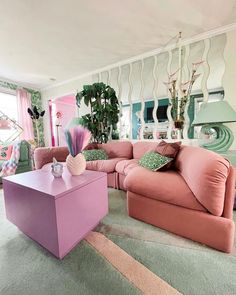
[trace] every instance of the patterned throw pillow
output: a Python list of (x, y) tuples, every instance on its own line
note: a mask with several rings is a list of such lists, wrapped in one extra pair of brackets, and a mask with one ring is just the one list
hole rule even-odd
[(153, 171), (156, 171), (160, 169), (172, 161), (174, 159), (164, 156), (163, 156), (155, 152), (148, 152), (143, 155), (143, 156), (139, 161), (139, 165), (141, 165), (143, 167)]
[(106, 151), (102, 149), (96, 149), (92, 150), (84, 150), (83, 153), (85, 157), (86, 161), (103, 160), (107, 160), (108, 158)]
[(12, 150), (13, 146), (12, 145), (6, 146), (4, 146), (0, 145), (0, 160), (4, 160), (5, 161), (10, 159), (11, 158)]

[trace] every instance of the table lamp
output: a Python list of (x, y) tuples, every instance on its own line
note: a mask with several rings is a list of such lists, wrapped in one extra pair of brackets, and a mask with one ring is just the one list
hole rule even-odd
[(236, 122), (236, 113), (233, 108), (229, 105), (227, 101), (221, 100), (223, 101), (211, 102), (202, 104), (200, 111), (197, 113), (196, 117), (192, 123), (193, 126), (201, 126), (202, 124), (201, 133), (205, 133), (211, 129), (215, 130), (217, 135), (215, 140), (211, 142), (202, 144), (204, 148), (217, 152), (226, 152), (232, 144), (234, 139), (233, 132), (226, 126), (222, 124), (225, 123)]

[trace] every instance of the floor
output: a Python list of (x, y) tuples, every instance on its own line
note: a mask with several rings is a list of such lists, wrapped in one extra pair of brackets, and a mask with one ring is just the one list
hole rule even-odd
[[(126, 201), (125, 192), (109, 189), (109, 213), (95, 230), (104, 235), (154, 274), (166, 282), (181, 293), (188, 295), (219, 295), (236, 295), (236, 251), (228, 255), (191, 241), (174, 235), (129, 217), (126, 211)], [(83, 241), (68, 255), (60, 262), (44, 249), (23, 234), (13, 225), (5, 219), (2, 191), (0, 191), (0, 295), (26, 295), (30, 294), (45, 295), (64, 294), (68, 295), (81, 294), (142, 294), (142, 292), (103, 257), (87, 242)], [(236, 221), (236, 214), (233, 215)]]

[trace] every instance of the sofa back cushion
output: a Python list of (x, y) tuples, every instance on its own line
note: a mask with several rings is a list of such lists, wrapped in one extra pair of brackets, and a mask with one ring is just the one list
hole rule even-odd
[(229, 172), (230, 167), (230, 163), (225, 159), (221, 156), (215, 153), (202, 148), (196, 147), (186, 146), (182, 146), (176, 158), (175, 165), (181, 175), (185, 180), (191, 190), (199, 202), (212, 214), (217, 216), (221, 216), (223, 212), (225, 196), (226, 186), (226, 182)]
[(34, 156), (35, 168), (37, 169), (41, 169), (45, 164), (50, 163), (53, 161), (53, 157), (55, 157), (58, 162), (65, 162), (67, 155), (68, 157), (69, 152), (67, 147), (38, 147), (40, 148), (36, 148), (34, 152)]
[(158, 145), (158, 142), (144, 142), (140, 141), (133, 144), (133, 158), (136, 159), (140, 159), (144, 154), (148, 152), (155, 151)]
[(124, 158), (131, 159), (132, 157), (132, 151), (133, 147), (131, 142), (127, 141), (111, 141), (111, 142), (104, 144), (98, 144), (98, 147), (105, 150), (107, 154), (109, 159), (112, 158)]

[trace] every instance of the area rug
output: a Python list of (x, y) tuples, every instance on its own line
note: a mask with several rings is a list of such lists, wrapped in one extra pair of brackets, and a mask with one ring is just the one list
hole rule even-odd
[(210, 295), (231, 295), (236, 294), (236, 261), (235, 252), (230, 256), (202, 245), (174, 235), (129, 217), (126, 211), (126, 201), (125, 192), (109, 189), (109, 213), (97, 228), (95, 233), (91, 233), (85, 240), (80, 243), (61, 261), (56, 259), (47, 251), (23, 234), (13, 225), (5, 219), (2, 191), (0, 193), (0, 294), (7, 295), (35, 294), (44, 295), (64, 294), (68, 295), (81, 294), (125, 294), (161, 294)]
[(139, 262), (102, 234), (96, 232), (92, 232), (80, 243), (61, 261), (57, 259), (46, 250), (19, 231), (15, 226), (6, 220), (5, 216), (2, 190), (0, 190), (0, 290), (0, 295), (26, 295), (30, 294), (45, 295), (72, 295), (83, 294), (87, 295), (98, 294), (124, 294), (177, 295), (181, 294)]
[(137, 261), (114, 243), (108, 239), (104, 235), (94, 232), (92, 232), (84, 239), (88, 242), (104, 257), (120, 272), (131, 282), (145, 294), (156, 295), (180, 295), (180, 293), (169, 285), (163, 280), (158, 277), (147, 268)]
[[(124, 192), (111, 189), (109, 192), (109, 202), (110, 204), (109, 213), (102, 221), (96, 230), (102, 233), (150, 270), (168, 283), (180, 292), (187, 295), (236, 295), (236, 263), (235, 250), (230, 254), (226, 254), (210, 248), (206, 246), (175, 235), (155, 227), (131, 218), (127, 215), (126, 202), (126, 196)], [(236, 212), (234, 212), (234, 220), (236, 220)]]

